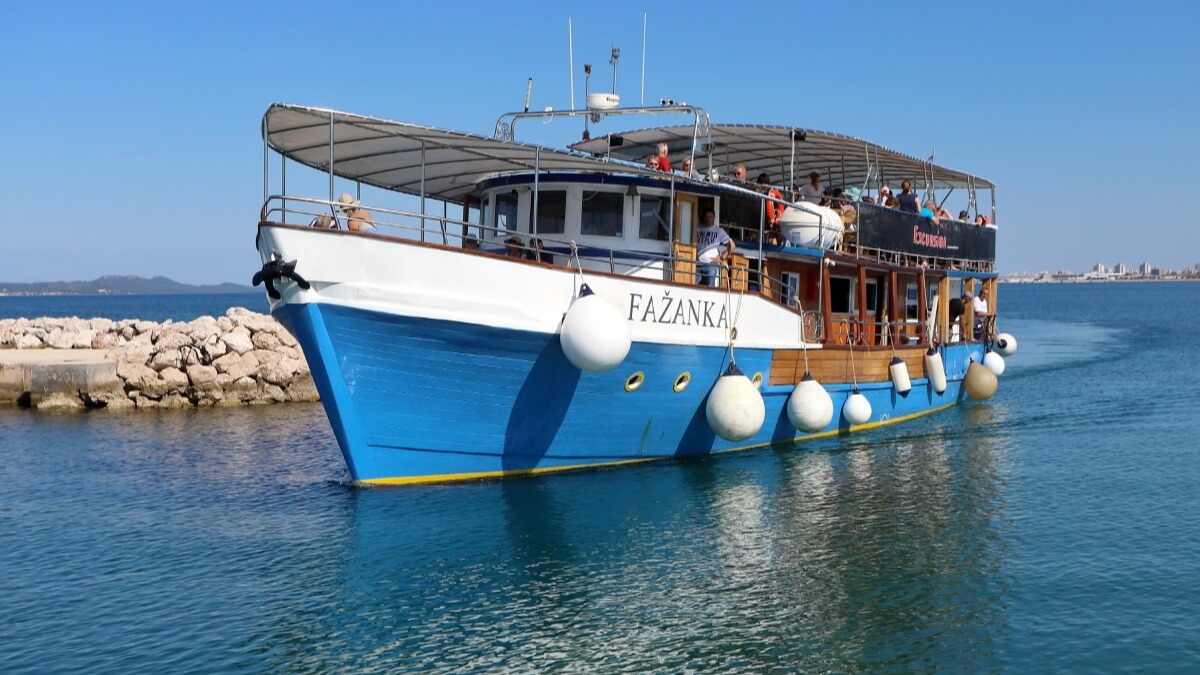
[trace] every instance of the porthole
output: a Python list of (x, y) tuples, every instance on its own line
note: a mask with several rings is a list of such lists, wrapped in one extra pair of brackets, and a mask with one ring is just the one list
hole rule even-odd
[(638, 371), (628, 377), (625, 384), (625, 390), (628, 392), (633, 392), (640, 388), (644, 381), (645, 377), (643, 372)]
[(685, 371), (678, 376), (673, 385), (673, 390), (677, 393), (684, 391), (690, 383), (691, 377), (690, 372)]
[(752, 384), (757, 388), (760, 388), (763, 380), (763, 375), (761, 371), (754, 373), (751, 379)]

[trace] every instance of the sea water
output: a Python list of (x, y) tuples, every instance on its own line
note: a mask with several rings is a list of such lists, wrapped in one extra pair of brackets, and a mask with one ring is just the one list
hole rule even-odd
[(1020, 340), (995, 397), (894, 427), (836, 439), (712, 458), (507, 481), (389, 489), (352, 488), (320, 406), (300, 404), (225, 410), (54, 413), (0, 409), (0, 669), (7, 673), (452, 672), (1195, 672), (1200, 662), (1200, 418), (1195, 402), (1200, 321), (1195, 284), (1000, 286), (1001, 327)]
[(102, 294), (35, 296), (0, 296), (0, 319), (51, 317), (106, 318), (114, 320), (133, 319), (162, 322), (166, 320), (189, 321), (204, 315), (221, 316), (231, 307), (245, 307), (264, 314), (269, 310), (265, 294), (261, 291), (244, 293), (144, 294), (110, 295)]

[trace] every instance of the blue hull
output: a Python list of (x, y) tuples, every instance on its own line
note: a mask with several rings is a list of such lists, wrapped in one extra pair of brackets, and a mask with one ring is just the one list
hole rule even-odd
[[(393, 315), (326, 304), (283, 305), (274, 315), (291, 330), (301, 344), (345, 460), (355, 480), (371, 483), (412, 483), (513, 475), (710, 454), (851, 431), (840, 412), (851, 385), (822, 382), (833, 398), (836, 419), (824, 432), (798, 435), (787, 419), (786, 405), (793, 386), (762, 386), (767, 419), (757, 436), (735, 444), (716, 437), (706, 422), (705, 407), (708, 390), (727, 363), (724, 348), (634, 343), (624, 363), (605, 373), (583, 373), (567, 361), (555, 335)], [(908, 397), (898, 397), (889, 382), (859, 384), (874, 409), (871, 420), (855, 430), (896, 422), (955, 404), (962, 398), (961, 380), (971, 352), (980, 359), (980, 345), (950, 345), (943, 350), (949, 382), (947, 391), (936, 396), (925, 379), (915, 379)], [(767, 383), (772, 353), (769, 349), (736, 349), (738, 365), (748, 376), (760, 372)], [(633, 392), (626, 391), (626, 379), (639, 370), (645, 382)], [(678, 376), (690, 372), (692, 383), (679, 393), (673, 390)]]

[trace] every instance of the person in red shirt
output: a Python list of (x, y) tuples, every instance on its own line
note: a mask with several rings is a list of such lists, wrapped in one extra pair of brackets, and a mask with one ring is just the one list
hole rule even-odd
[(657, 167), (660, 171), (667, 172), (671, 172), (671, 166), (668, 154), (669, 150), (667, 143), (659, 143), (657, 146), (657, 153), (656, 157), (657, 161)]

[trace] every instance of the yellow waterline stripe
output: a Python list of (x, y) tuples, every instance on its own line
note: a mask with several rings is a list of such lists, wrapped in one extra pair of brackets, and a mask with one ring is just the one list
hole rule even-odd
[[(624, 460), (597, 464), (587, 464), (514, 470), (420, 476), (375, 478), (358, 481), (360, 485), (411, 485), (500, 478), (506, 478), (614, 467), (673, 459), (665, 456)], [(782, 440), (716, 451), (710, 454), (724, 454), (818, 439), (835, 436), (844, 433), (840, 429), (836, 430)], [(953, 407), (957, 403), (950, 403), (942, 406), (919, 412), (886, 420), (851, 426), (846, 433), (865, 431), (914, 419)]]

